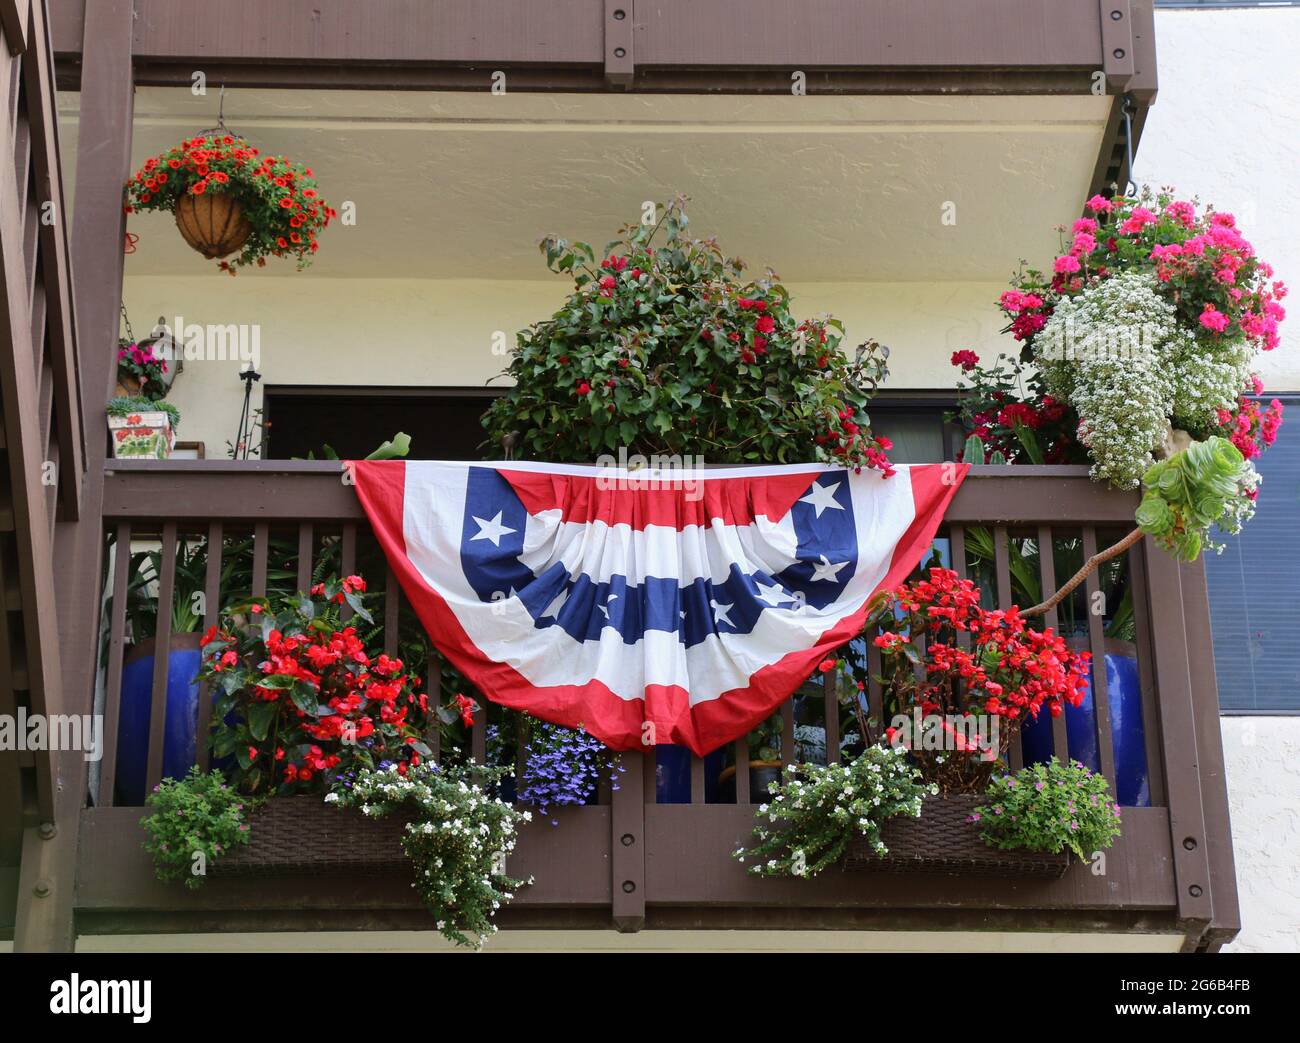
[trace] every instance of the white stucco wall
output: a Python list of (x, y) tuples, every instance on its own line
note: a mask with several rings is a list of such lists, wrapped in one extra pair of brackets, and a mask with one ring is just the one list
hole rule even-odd
[[(258, 325), (262, 386), (280, 384), (431, 386), (480, 385), (503, 369), (506, 358), (493, 353), (493, 334), (501, 330), (512, 345), (515, 331), (553, 312), (572, 285), (557, 275), (547, 280), (347, 279), (238, 277), (238, 293), (231, 293), (233, 280), (206, 272), (201, 277), (138, 276), (125, 279), (124, 298), (137, 335), (143, 337), (162, 312), (168, 324)], [(799, 315), (833, 314), (845, 323), (848, 347), (872, 337), (891, 347), (891, 387), (932, 388), (950, 385), (953, 372), (948, 360), (954, 349), (971, 347), (991, 355), (1000, 336), (999, 314), (992, 303), (1003, 287), (999, 283), (789, 283)], [(208, 458), (222, 458), (237, 426), (243, 393), (238, 360), (188, 360), (168, 399), (181, 411), (180, 439), (205, 442)], [(436, 447), (416, 447), (418, 455), (436, 455)]]
[[(1300, 287), (1300, 198), (1295, 190), (1300, 151), (1300, 9), (1159, 10), (1156, 15), (1159, 96), (1150, 114), (1135, 163), (1137, 180), (1176, 187), (1235, 214), (1243, 231), (1289, 286)], [(1300, 951), (1300, 717), (1226, 717), (1222, 721), (1243, 931), (1227, 951)], [(1261, 359), (1260, 370), (1268, 391), (1300, 391), (1300, 297), (1292, 297), (1281, 348)]]
[(1300, 717), (1222, 717), (1224, 746), (1243, 931), (1225, 951), (1300, 952)]
[[(1137, 182), (1176, 187), (1182, 196), (1195, 196), (1237, 216), (1239, 226), (1288, 287), (1300, 288), (1300, 193), (1296, 192), (1300, 153), (1300, 7), (1211, 10), (1159, 10), (1156, 22), (1158, 96), (1148, 118), (1135, 162)], [(1260, 371), (1268, 391), (1300, 391), (1300, 296), (1287, 300), (1293, 318), (1283, 327), (1283, 347), (1260, 358)]]

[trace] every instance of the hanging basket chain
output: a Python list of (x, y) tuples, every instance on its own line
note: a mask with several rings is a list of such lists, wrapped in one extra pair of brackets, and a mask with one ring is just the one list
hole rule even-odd
[(136, 341), (124, 302), (122, 302), (120, 308), (121, 318), (126, 331), (127, 339), (134, 345)]

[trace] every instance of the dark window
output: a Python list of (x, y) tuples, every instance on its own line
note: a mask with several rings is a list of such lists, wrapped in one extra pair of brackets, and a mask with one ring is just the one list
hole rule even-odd
[[(411, 457), (421, 459), (470, 460), (486, 459), (480, 418), (489, 404), (504, 388), (359, 388), (269, 386), (264, 393), (265, 459), (303, 458), (312, 453), (319, 458), (327, 444), (343, 460), (363, 457), (400, 430), (412, 438)], [(910, 392), (880, 393), (869, 408), (874, 430), (895, 442), (890, 457), (897, 463), (939, 462), (952, 459), (961, 446), (960, 429), (943, 418), (956, 404), (951, 396)]]
[(1288, 413), (1275, 442), (1255, 463), (1262, 476), (1255, 517), (1247, 522), (1239, 536), (1224, 538), (1225, 551), (1206, 556), (1217, 680), (1221, 707), (1225, 713), (1300, 713), (1300, 661), (1294, 653), (1300, 624), (1300, 535), (1297, 531), (1300, 503), (1300, 396), (1276, 396), (1284, 401)]
[(411, 458), (434, 460), (477, 460), (485, 458), (481, 445), (487, 436), (479, 420), (492, 399), (501, 392), (496, 389), (419, 389), (267, 387), (263, 405), (266, 428), (265, 459), (305, 458), (310, 452), (319, 459), (326, 444), (342, 459), (363, 458), (400, 430), (411, 436)]

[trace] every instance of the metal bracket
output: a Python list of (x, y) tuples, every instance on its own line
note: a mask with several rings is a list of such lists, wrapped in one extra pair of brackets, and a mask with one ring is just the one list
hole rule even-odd
[(1108, 90), (1112, 93), (1121, 93), (1135, 74), (1133, 27), (1130, 0), (1098, 0), (1101, 31), (1102, 55), (1102, 67), (1105, 74)]
[(633, 37), (634, 10), (632, 0), (604, 0), (605, 78), (608, 84), (624, 87), (630, 86), (634, 78)]

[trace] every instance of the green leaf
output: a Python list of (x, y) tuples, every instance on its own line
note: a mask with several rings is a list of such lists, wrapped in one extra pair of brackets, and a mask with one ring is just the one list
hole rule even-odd
[(247, 713), (249, 729), (254, 738), (259, 741), (265, 740), (269, 733), (271, 725), (277, 715), (279, 707), (278, 702), (259, 700), (249, 707)]

